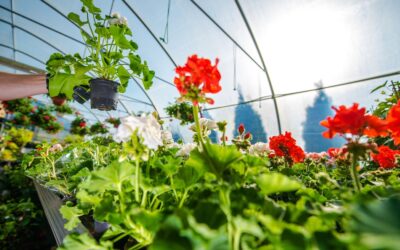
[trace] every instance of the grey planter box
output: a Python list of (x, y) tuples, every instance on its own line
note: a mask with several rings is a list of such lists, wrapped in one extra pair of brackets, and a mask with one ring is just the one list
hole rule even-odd
[[(44, 187), (34, 180), (34, 184), (36, 189), (41, 203), (47, 219), (52, 231), (57, 244), (59, 246), (61, 245), (64, 238), (71, 232), (65, 229), (64, 226), (65, 221), (62, 216), (59, 210), (63, 204), (61, 199), (54, 193), (48, 189)], [(86, 231), (85, 227), (81, 223), (77, 229), (73, 230), (79, 233), (82, 233)]]

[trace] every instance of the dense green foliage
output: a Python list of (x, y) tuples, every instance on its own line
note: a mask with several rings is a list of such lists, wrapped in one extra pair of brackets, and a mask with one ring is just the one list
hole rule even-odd
[(177, 156), (178, 147), (161, 147), (156, 151), (148, 151), (140, 142), (141, 138), (133, 135), (130, 142), (119, 144), (100, 137), (90, 141), (72, 144), (57, 152), (49, 152), (50, 145), (44, 145), (41, 150), (25, 157), (25, 165), (28, 175), (36, 177), (42, 184), (65, 195), (70, 200), (60, 211), (68, 221), (65, 227), (71, 230), (79, 224), (83, 215), (91, 215), (95, 221), (106, 221), (110, 228), (96, 240), (86, 234), (68, 236), (62, 249), (106, 249), (120, 248), (131, 249), (147, 248), (152, 249), (396, 249), (399, 243), (395, 236), (399, 229), (397, 224), (399, 217), (395, 210), (400, 201), (399, 169), (377, 170), (375, 164), (364, 162), (365, 166), (360, 172), (362, 188), (361, 193), (354, 193), (347, 160), (333, 160), (323, 156), (319, 159), (307, 158), (304, 163), (299, 163), (289, 167), (277, 158), (271, 159), (240, 151), (234, 146), (227, 146), (205, 143), (202, 150), (194, 148), (189, 157)]

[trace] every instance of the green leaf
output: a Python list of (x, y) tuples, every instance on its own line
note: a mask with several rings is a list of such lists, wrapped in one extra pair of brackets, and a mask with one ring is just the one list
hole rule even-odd
[(192, 186), (197, 183), (199, 179), (203, 176), (204, 172), (204, 169), (200, 167), (200, 168), (197, 166), (193, 166), (187, 165), (179, 169), (177, 174), (173, 177), (174, 179), (174, 183), (176, 188), (188, 188)]
[(113, 38), (115, 43), (119, 48), (124, 49), (129, 49), (134, 50), (134, 49), (129, 41), (125, 36), (124, 28), (120, 26), (116, 25), (111, 25), (109, 28), (110, 33)]
[(112, 250), (113, 248), (113, 243), (110, 241), (102, 241), (98, 244), (95, 239), (91, 238), (88, 234), (82, 234), (72, 233), (67, 236), (64, 240), (62, 245), (57, 249), (62, 250)]
[(145, 89), (147, 90), (151, 87), (153, 83), (153, 79), (155, 75), (155, 72), (149, 69), (147, 65), (146, 61), (145, 61), (142, 67), (143, 78), (142, 79), (142, 83)]
[(131, 52), (128, 56), (130, 62), (129, 66), (132, 71), (137, 75), (140, 75), (142, 71), (142, 67), (141, 60), (140, 56), (136, 55), (132, 53)]
[(237, 150), (236, 146), (233, 145), (225, 146), (213, 144), (207, 142), (205, 145), (202, 159), (203, 163), (208, 170), (213, 173), (217, 176), (221, 176), (223, 172), (231, 167), (235, 163), (243, 159), (243, 154)]
[(87, 23), (88, 22), (85, 22), (81, 20), (79, 15), (75, 13), (72, 12), (68, 14), (68, 19), (69, 19), (79, 26), (81, 27)]
[(93, 172), (92, 177), (90, 183), (90, 187), (89, 185), (87, 190), (97, 192), (102, 192), (107, 189), (108, 190), (120, 191), (122, 188), (122, 183), (129, 180), (133, 177), (134, 169), (133, 165), (125, 161), (121, 163), (119, 162), (113, 162), (108, 166), (102, 169)]
[(125, 68), (124, 66), (120, 65), (117, 70), (118, 76), (120, 80), (121, 86), (125, 88), (127, 87), (129, 80), (131, 75), (129, 73)]
[(363, 245), (367, 246), (371, 249), (397, 249), (400, 245), (400, 240), (398, 236), (400, 235), (400, 215), (399, 211), (400, 205), (400, 198), (394, 197), (381, 200), (376, 200), (367, 204), (356, 205), (352, 211), (352, 220), (350, 224), (351, 231), (352, 231), (361, 236), (360, 240)]
[(71, 100), (74, 90), (76, 86), (84, 85), (88, 85), (88, 82), (91, 78), (85, 75), (74, 75), (62, 73), (60, 73), (55, 75), (49, 79), (49, 93), (51, 97), (56, 96), (60, 94), (65, 94), (69, 100), (70, 98)]
[(370, 93), (372, 93), (386, 86), (387, 85), (387, 81), (384, 81), (386, 82), (378, 86), (372, 90), (371, 91)]
[(87, 7), (89, 12), (93, 14), (101, 13), (101, 9), (97, 7), (93, 4), (93, 0), (81, 0), (81, 1), (85, 7)]
[(77, 206), (70, 207), (66, 205), (63, 205), (60, 209), (61, 215), (62, 213), (63, 218), (67, 220), (67, 223), (63, 226), (68, 230), (72, 230), (81, 222), (79, 218), (79, 216), (83, 215), (83, 211), (76, 207)]
[(256, 181), (257, 184), (261, 190), (262, 193), (266, 195), (282, 192), (288, 192), (295, 191), (301, 188), (302, 186), (299, 182), (295, 181), (284, 175), (279, 173), (267, 173), (269, 174), (264, 174), (258, 177)]

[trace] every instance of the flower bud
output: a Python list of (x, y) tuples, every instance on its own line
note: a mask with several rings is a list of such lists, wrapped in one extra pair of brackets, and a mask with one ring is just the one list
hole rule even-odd
[(238, 130), (239, 134), (243, 134), (245, 130), (244, 125), (241, 123), (238, 128)]

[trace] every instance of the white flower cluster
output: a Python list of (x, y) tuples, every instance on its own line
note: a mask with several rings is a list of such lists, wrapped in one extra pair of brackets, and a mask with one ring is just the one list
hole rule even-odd
[(265, 156), (269, 154), (272, 150), (270, 149), (268, 144), (266, 143), (258, 142), (249, 147), (249, 153), (250, 155), (259, 156)]
[[(218, 126), (216, 122), (212, 120), (205, 118), (200, 118), (199, 121), (199, 125), (200, 123), (201, 130), (205, 132), (204, 135), (207, 135), (211, 133), (211, 129), (212, 130), (218, 129)], [(190, 128), (192, 131), (196, 132), (196, 127), (194, 123)]]
[(49, 149), (49, 151), (54, 153), (55, 152), (62, 151), (63, 149), (62, 145), (60, 144), (56, 144), (52, 145)]
[(108, 20), (109, 24), (112, 25), (128, 25), (128, 21), (126, 17), (121, 16), (118, 12), (113, 12), (111, 15), (111, 19)]
[(179, 156), (189, 156), (191, 151), (197, 147), (198, 146), (194, 143), (189, 143), (181, 145), (181, 147), (179, 151), (178, 151), (176, 155)]
[(162, 133), (162, 141), (164, 146), (168, 148), (179, 147), (179, 144), (175, 143), (173, 139), (172, 133), (171, 132), (167, 130), (163, 130)]
[(148, 115), (143, 114), (142, 116), (130, 116), (121, 118), (121, 123), (116, 132), (114, 136), (114, 140), (118, 142), (125, 142), (130, 140), (132, 134), (137, 128), (138, 132), (138, 135), (144, 139), (144, 143), (148, 148), (152, 149), (156, 149), (163, 144), (162, 133), (160, 125), (153, 115), (150, 114)]

